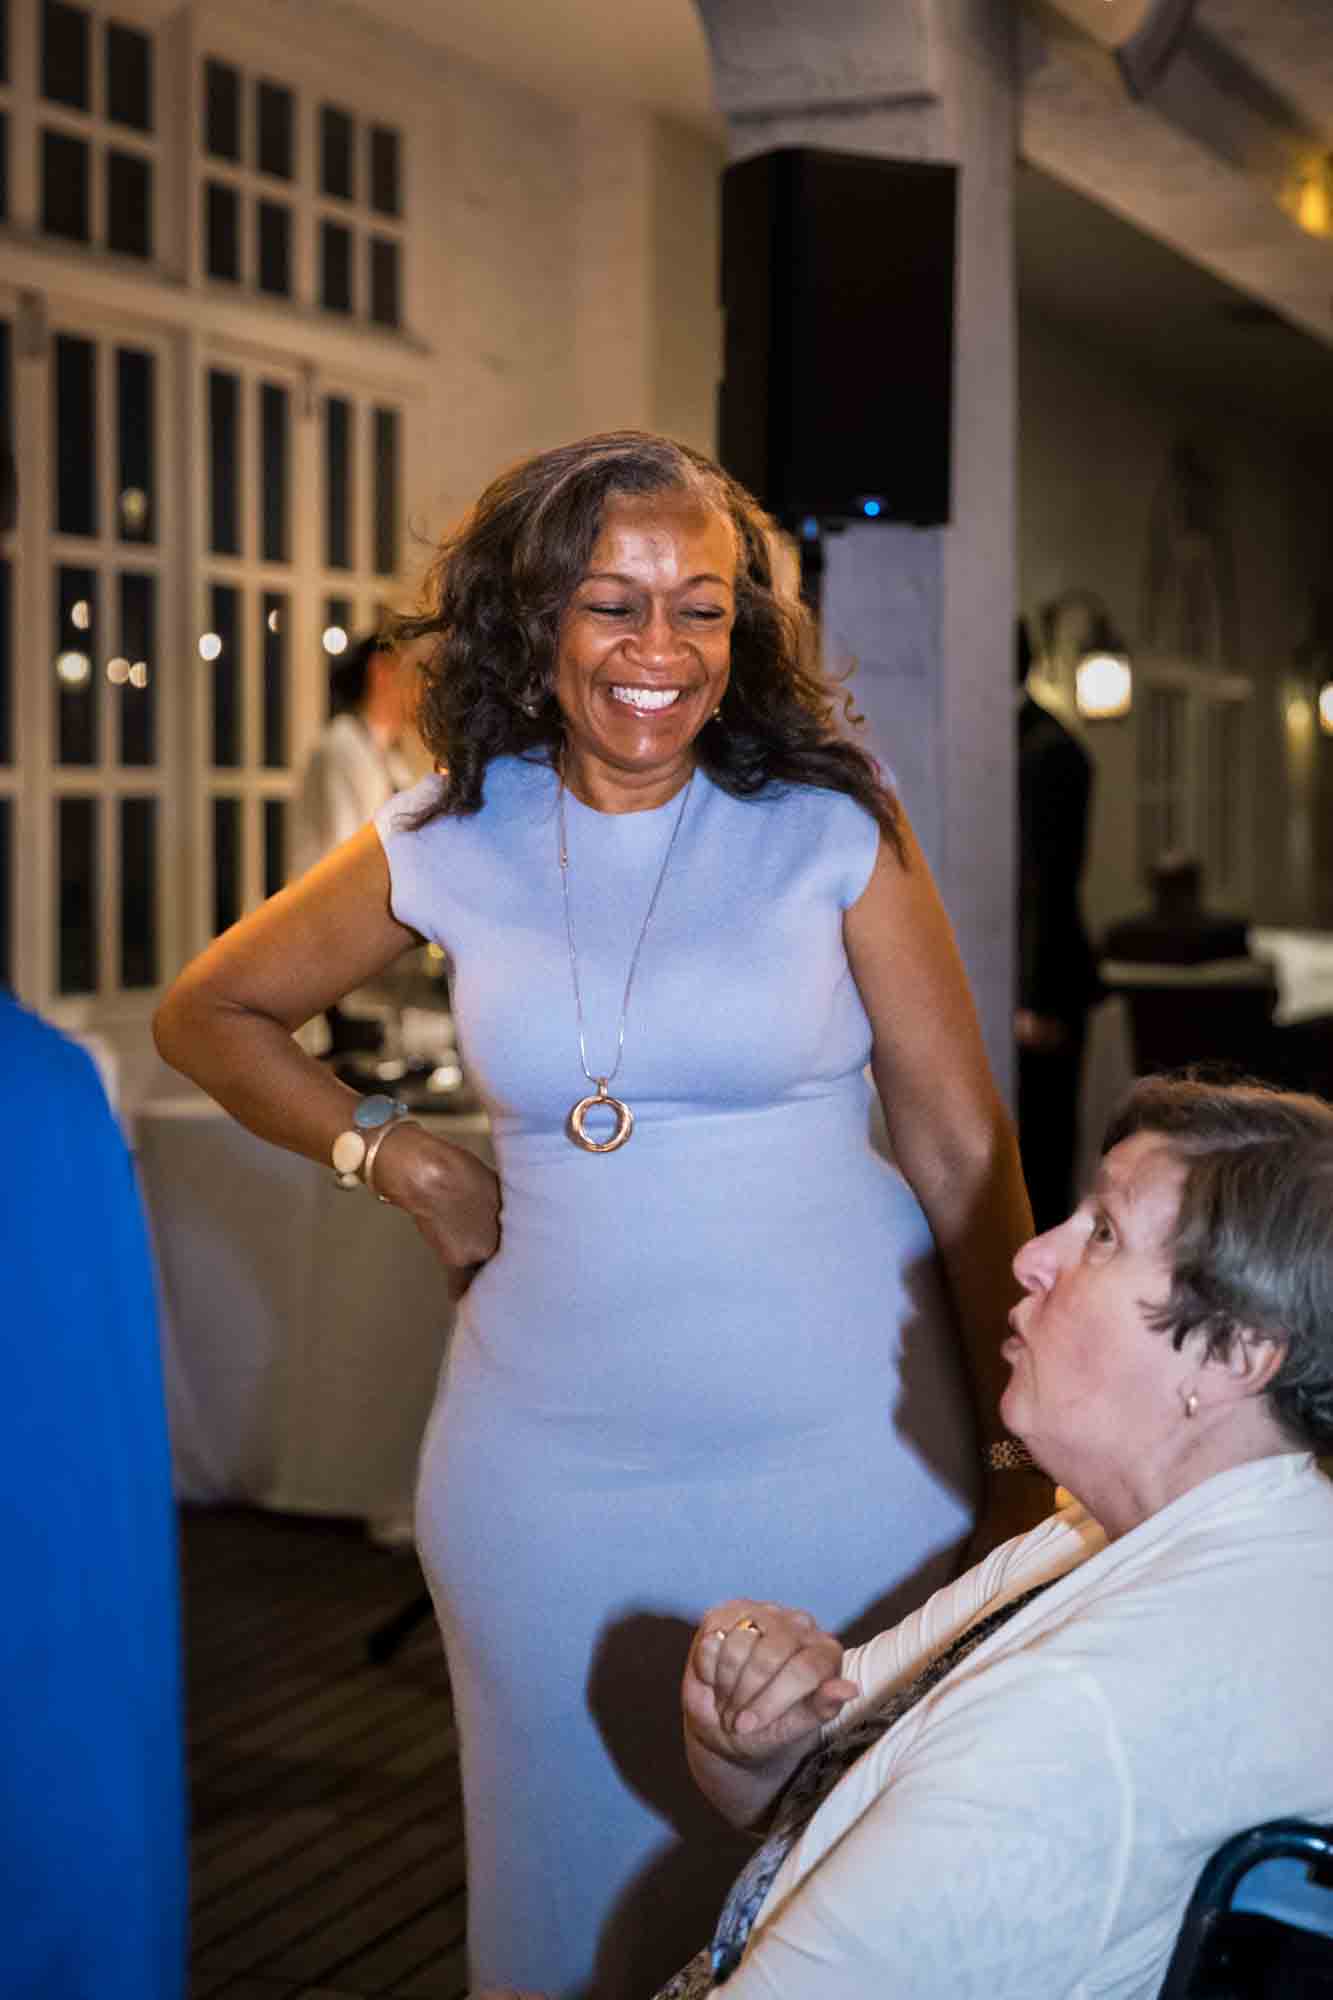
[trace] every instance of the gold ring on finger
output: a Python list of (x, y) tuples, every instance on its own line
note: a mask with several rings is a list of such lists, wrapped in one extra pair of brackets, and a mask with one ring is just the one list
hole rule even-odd
[(764, 1636), (764, 1629), (754, 1620), (747, 1615), (731, 1629), (750, 1633), (760, 1637)]

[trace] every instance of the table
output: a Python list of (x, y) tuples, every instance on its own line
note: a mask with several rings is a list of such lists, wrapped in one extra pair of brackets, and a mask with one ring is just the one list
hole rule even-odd
[(1272, 961), (1278, 985), (1278, 999), (1273, 1021), (1280, 1027), (1333, 1017), (1333, 933), (1257, 926), (1250, 931), (1250, 950)]
[[(361, 1193), (338, 1190), (331, 1171), (256, 1139), (201, 1094), (148, 1102), (133, 1120), (134, 1140), (160, 1275), (164, 1374), (178, 1495), (193, 1501), (242, 1501), (285, 1511), (374, 1516), (409, 1510), (416, 1458), (452, 1319), (442, 1272), (406, 1215)], [(422, 1121), (489, 1161), (493, 1158), (484, 1115)]]

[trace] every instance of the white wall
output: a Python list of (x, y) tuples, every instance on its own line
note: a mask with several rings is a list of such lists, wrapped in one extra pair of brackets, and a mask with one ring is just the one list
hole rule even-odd
[(408, 512), (413, 524), (434, 536), (500, 467), (567, 433), (574, 387), (577, 205), (573, 184), (574, 122), (563, 107), (480, 72), (441, 60), (435, 79), (433, 116), (415, 120), (411, 139), (423, 155), (414, 174), (417, 198), (409, 239), (415, 270), (416, 329), (434, 350), (419, 434), (408, 462)]
[[(416, 411), (408, 437), (405, 571), (416, 575), (432, 542), (498, 470), (524, 455), (595, 430), (625, 427), (661, 429), (711, 451), (720, 345), (718, 304), (718, 188), (724, 158), (721, 140), (643, 105), (546, 95), (439, 47), (379, 25), (336, 0), (274, 0), (260, 10), (248, 0), (200, 1), (193, 11), (198, 45), (400, 127), (406, 135), (408, 226), (405, 332), (419, 351), (403, 357), (416, 383)], [(448, 28), (437, 8), (432, 32)]]
[(720, 144), (707, 135), (639, 106), (568, 105), (446, 58), (436, 58), (430, 118), (414, 121), (416, 205), (412, 225), (414, 328), (435, 351), (408, 466), (408, 519), (427, 538), (436, 538), (501, 467), (534, 451), (595, 431), (631, 427), (661, 430), (712, 451), (720, 341), (717, 293)]
[(675, 120), (659, 117), (653, 125), (653, 427), (711, 455), (716, 450), (716, 399), (722, 359), (722, 318), (720, 304), (720, 178), (726, 160), (721, 141)]

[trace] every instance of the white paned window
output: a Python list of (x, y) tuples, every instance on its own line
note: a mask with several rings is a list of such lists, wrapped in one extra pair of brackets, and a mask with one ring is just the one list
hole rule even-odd
[[(164, 957), (176, 944), (164, 870), (164, 833), (170, 789), (167, 748), (179, 687), (169, 642), (180, 572), (163, 526), (175, 513), (163, 422), (177, 380), (171, 344), (136, 325), (89, 317), (56, 305), (38, 343), (29, 321), (6, 341), (23, 389), (9, 400), (15, 523), (4, 550), (0, 729), (6, 833), (4, 909), (11, 918), (7, 950), (11, 979), (38, 1002), (68, 1002), (80, 1011), (133, 1008), (161, 982)], [(15, 851), (31, 859), (20, 883), (12, 871)]]
[(1250, 869), (1249, 806), (1253, 791), (1250, 732), (1247, 725), (1253, 686), (1242, 678), (1193, 670), (1141, 669), (1137, 701), (1138, 847), (1140, 872), (1144, 875), (1167, 853), (1189, 852), (1202, 861), (1207, 898), (1215, 905), (1241, 907), (1248, 897)]
[[(290, 803), (304, 757), (327, 716), (328, 632), (364, 630), (400, 599), (406, 385), (422, 381), (423, 355), (395, 331), (402, 270), (404, 144), (387, 87), (337, 111), (317, 58), (289, 50), (285, 70), (257, 58), (262, 36), (203, 42), (188, 9), (164, 16), (153, 0), (120, 0), (115, 8), (53, 0), (0, 0), (0, 223), (10, 223), (15, 266), (0, 288), (0, 980), (67, 1027), (101, 1031), (139, 1076), (150, 1073), (147, 1022), (162, 986), (209, 937), (281, 885), (288, 871)], [(351, 311), (319, 311), (319, 226), (332, 219), (350, 231)], [(377, 240), (397, 246), (374, 276)]]
[(19, 144), (29, 139), (35, 148), (38, 227), (45, 236), (145, 260), (157, 256), (157, 203), (161, 184), (154, 38), (147, 30), (96, 7), (65, 0), (40, 0), (26, 20), (25, 63), (34, 70), (32, 95), (17, 90), (15, 103), (24, 102), (28, 113), (13, 136)]
[(330, 314), (396, 329), (402, 323), (404, 271), (403, 136), (399, 129), (213, 54), (202, 65), (201, 273), (210, 280), (319, 307)]
[(220, 350), (204, 368), (200, 405), (204, 429), (196, 673), (201, 681), (195, 746), (203, 816), (198, 834), (209, 859), (204, 923), (218, 932), (286, 880), (297, 743), (308, 741), (327, 716), (327, 668), (352, 639), (382, 621), (394, 595), (400, 503), (400, 408), (355, 390), (319, 390), (290, 371)]

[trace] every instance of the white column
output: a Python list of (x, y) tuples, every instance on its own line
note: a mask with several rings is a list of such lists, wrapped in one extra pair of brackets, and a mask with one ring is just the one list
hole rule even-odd
[(852, 687), (877, 754), (896, 773), (959, 934), (996, 1074), (1006, 1088), (1012, 1079), (1015, 786), (1012, 633), (1015, 612), (1016, 440), (1012, 184), (1016, 118), (1017, 32), (1010, 0), (829, 0), (813, 22), (805, 0), (700, 0), (734, 160), (782, 146), (817, 146), (894, 158), (953, 162), (960, 168), (951, 523), (937, 530), (865, 524), (825, 539), (824, 618), (829, 665), (854, 655), (859, 667)]

